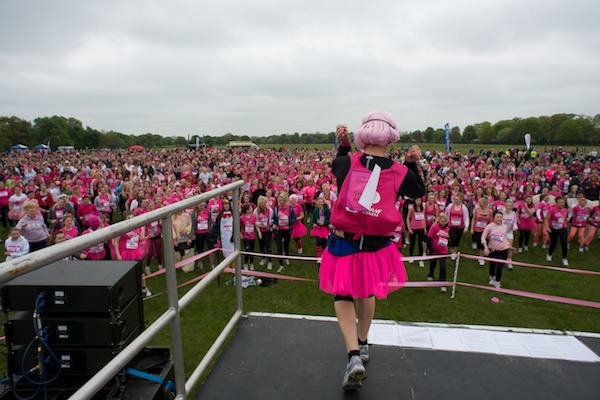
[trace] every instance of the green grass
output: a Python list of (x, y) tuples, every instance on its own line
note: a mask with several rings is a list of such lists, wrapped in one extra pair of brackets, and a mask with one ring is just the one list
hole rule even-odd
[[(458, 286), (455, 299), (450, 299), (450, 293), (443, 294), (436, 288), (404, 288), (390, 295), (388, 299), (377, 303), (376, 318), (390, 320), (504, 326), (600, 332), (600, 313), (598, 309), (554, 303), (495, 293), (489, 291)], [(250, 287), (244, 290), (244, 312), (266, 312), (334, 316), (332, 298), (318, 289), (318, 265), (312, 261), (293, 261), (285, 270), (284, 274), (313, 279), (309, 282), (281, 280), (267, 287)], [(235, 286), (224, 284), (233, 277), (229, 274), (223, 274), (218, 282), (214, 282), (183, 312), (181, 317), (184, 340), (185, 368), (187, 375), (191, 373), (233, 314), (236, 307)], [(521, 267), (516, 267), (513, 271), (506, 271), (502, 283), (505, 288), (536, 292), (599, 302), (600, 277)], [(478, 267), (476, 262), (462, 258), (460, 264), (458, 281), (486, 285), (488, 276), (487, 267)], [(570, 251), (569, 258), (572, 267), (600, 271), (596, 261), (600, 255), (600, 242), (593, 241), (590, 253), (580, 253), (575, 249)], [(166, 294), (144, 301), (145, 319), (151, 324), (167, 307)], [(545, 249), (530, 247), (531, 252), (515, 256), (516, 261), (544, 264)], [(425, 281), (428, 270), (428, 262), (425, 268), (419, 268), (417, 263), (406, 263), (406, 267), (411, 281)], [(165, 290), (166, 283), (164, 275), (149, 279), (148, 286), (154, 294)], [(159, 334), (152, 344), (170, 345), (170, 335), (168, 329)], [(178, 280), (181, 284), (201, 274), (207, 269), (187, 274), (178, 271)], [(314, 240), (307, 236), (304, 240), (305, 255), (314, 255)], [(464, 236), (460, 251), (472, 255), (469, 237)], [(448, 281), (453, 277), (453, 264), (449, 260)], [(180, 289), (180, 297), (193, 286), (189, 285)], [(497, 305), (489, 300), (495, 295), (502, 301)], [(296, 252), (295, 246), (292, 242), (292, 255)], [(560, 260), (560, 254), (556, 253), (554, 258)]]
[[(452, 152), (458, 151), (462, 154), (466, 154), (472, 147), (477, 154), (481, 150), (487, 151), (490, 150), (503, 151), (509, 148), (517, 148), (524, 149), (525, 147), (524, 143), (519, 145), (499, 144), (474, 144), (456, 143), (452, 145)], [(287, 149), (292, 149), (329, 150), (333, 149), (333, 144), (329, 143), (324, 144), (275, 144), (271, 145), (265, 144), (259, 146), (262, 148), (271, 148), (278, 149), (282, 148)], [(442, 143), (414, 143), (406, 142), (401, 140), (401, 141), (390, 146), (387, 150), (400, 150), (405, 146), (419, 145), (423, 152), (428, 151), (445, 151), (445, 145)], [(553, 146), (547, 145), (532, 145), (540, 151), (546, 148), (552, 148)], [(574, 150), (578, 148), (578, 146), (561, 146), (565, 150)], [(554, 146), (555, 148), (559, 146)]]
[[(458, 286), (455, 299), (435, 288), (404, 288), (390, 295), (388, 299), (377, 303), (376, 318), (390, 320), (485, 325), (600, 332), (600, 314), (597, 309), (542, 301), (495, 293), (489, 291)], [(315, 281), (303, 282), (282, 280), (267, 287), (250, 287), (244, 290), (244, 311), (302, 314), (326, 316), (334, 316), (331, 296), (320, 291), (318, 287), (318, 265), (311, 261), (293, 261), (285, 270), (285, 274), (312, 279)], [(186, 371), (190, 373), (224, 326), (235, 310), (235, 286), (224, 284), (233, 276), (224, 273), (220, 284), (214, 283), (183, 313), (182, 321), (185, 338)], [(516, 267), (513, 271), (504, 271), (503, 286), (507, 288), (548, 294), (599, 302), (600, 276), (582, 275), (556, 271), (521, 267)], [(462, 258), (460, 264), (458, 281), (486, 286), (488, 275), (488, 267), (478, 267), (476, 262)], [(593, 242), (589, 253), (579, 253), (575, 250), (570, 251), (569, 258), (573, 268), (600, 270), (594, 261), (600, 253), (600, 242)], [(151, 322), (165, 306), (165, 296), (145, 301), (146, 314)], [(530, 248), (530, 252), (515, 257), (516, 261), (545, 264), (544, 257), (545, 251), (540, 248)], [(417, 263), (406, 263), (410, 281), (425, 281), (428, 270), (428, 262), (425, 268), (419, 268)], [(149, 287), (155, 292), (164, 290), (164, 277), (157, 277), (149, 281)], [(308, 237), (303, 241), (307, 255), (314, 255), (314, 242)], [(460, 251), (473, 254), (466, 236)], [(180, 283), (201, 273), (184, 274), (178, 272)], [(168, 333), (159, 336), (157, 343), (168, 343)], [(489, 300), (495, 295), (502, 301), (497, 305)], [(454, 271), (453, 263), (449, 263), (449, 281)], [(295, 253), (294, 244), (291, 252)], [(180, 295), (187, 290), (183, 288)]]

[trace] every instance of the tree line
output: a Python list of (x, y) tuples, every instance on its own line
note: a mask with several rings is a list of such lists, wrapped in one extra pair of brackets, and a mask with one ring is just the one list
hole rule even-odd
[[(6, 151), (16, 144), (23, 144), (31, 147), (36, 145), (49, 143), (53, 149), (59, 146), (73, 146), (77, 149), (89, 149), (106, 148), (113, 149), (126, 148), (132, 145), (140, 145), (150, 148), (183, 147), (196, 142), (196, 136), (204, 144), (212, 146), (223, 146), (232, 141), (251, 141), (259, 145), (296, 144), (322, 144), (333, 143), (335, 139), (335, 132), (293, 133), (258, 137), (228, 133), (223, 135), (199, 134), (195, 133), (187, 136), (164, 136), (153, 132), (140, 135), (126, 134), (114, 131), (100, 131), (84, 125), (76, 118), (59, 116), (41, 117), (28, 121), (15, 116), (0, 118), (0, 151)], [(495, 123), (485, 122), (469, 125), (462, 130), (457, 126), (450, 128), (451, 143), (470, 143), (522, 145), (524, 136), (527, 132), (532, 135), (534, 145), (600, 145), (600, 113), (593, 117), (574, 114), (556, 114), (551, 116), (543, 116), (499, 121)], [(408, 141), (418, 143), (444, 143), (445, 131), (441, 128), (428, 128), (407, 133)]]

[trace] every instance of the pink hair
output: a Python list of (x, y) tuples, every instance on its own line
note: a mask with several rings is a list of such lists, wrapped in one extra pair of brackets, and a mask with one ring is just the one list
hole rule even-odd
[(399, 140), (399, 134), (395, 119), (389, 112), (376, 110), (369, 113), (363, 118), (361, 127), (355, 132), (354, 137), (356, 143), (359, 148), (364, 149), (365, 145), (371, 144), (381, 146), (386, 146)]

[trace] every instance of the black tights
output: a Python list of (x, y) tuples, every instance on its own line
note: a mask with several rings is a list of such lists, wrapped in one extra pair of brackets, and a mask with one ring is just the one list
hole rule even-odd
[(528, 246), (529, 244), (530, 239), (531, 235), (531, 231), (529, 230), (519, 230), (519, 240), (518, 247), (522, 249), (523, 245)]
[(410, 241), (410, 245), (409, 250), (410, 256), (413, 256), (415, 241), (417, 242), (419, 254), (417, 254), (421, 256), (424, 254), (423, 251), (423, 243), (425, 236), (425, 230), (423, 229), (414, 229), (412, 234), (409, 235)]
[(550, 236), (550, 245), (548, 253), (551, 256), (557, 245), (558, 240), (560, 239), (563, 260), (567, 258), (567, 242), (568, 232), (566, 227), (561, 229), (551, 229)]

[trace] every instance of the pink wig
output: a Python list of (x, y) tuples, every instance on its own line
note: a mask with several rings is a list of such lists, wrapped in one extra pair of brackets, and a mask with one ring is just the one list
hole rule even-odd
[(371, 144), (381, 146), (386, 146), (399, 140), (399, 134), (395, 119), (389, 112), (376, 110), (369, 113), (363, 118), (361, 127), (355, 132), (354, 137), (356, 143), (359, 148), (364, 149), (365, 145)]

